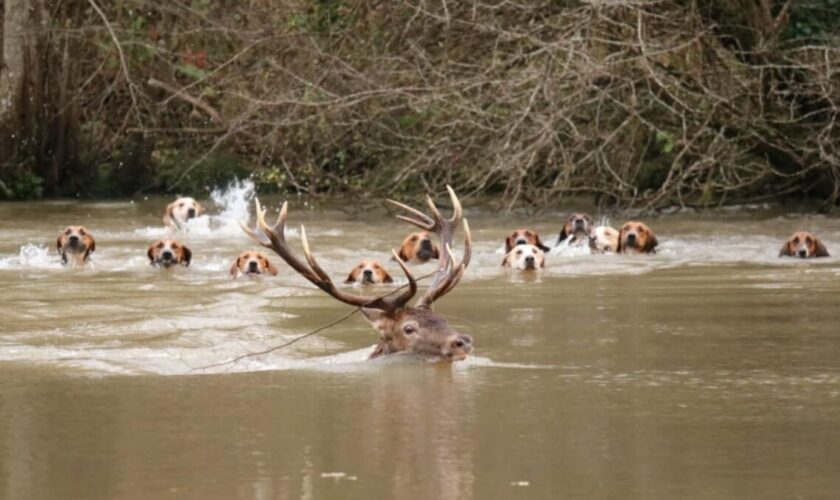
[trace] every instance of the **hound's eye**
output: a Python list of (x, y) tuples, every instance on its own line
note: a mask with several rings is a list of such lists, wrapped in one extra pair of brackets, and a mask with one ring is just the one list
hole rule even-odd
[(179, 207), (184, 207), (185, 204), (182, 202), (180, 204), (179, 202)]
[(80, 229), (79, 232), (79, 234), (83, 236), (87, 234), (87, 233), (84, 229)]
[(156, 248), (161, 249), (164, 247), (164, 243), (163, 242), (159, 242), (156, 246)]
[(414, 235), (410, 237), (410, 241), (414, 242), (417, 241), (418, 237), (415, 235)]
[(810, 245), (812, 242), (813, 241), (812, 238), (808, 237), (807, 237), (805, 241), (806, 241), (806, 243)]
[(69, 235), (73, 232), (72, 231), (71, 229), (67, 229), (64, 234)]
[(799, 244), (800, 240), (797, 236), (796, 238), (793, 239), (793, 243), (796, 245)]
[(516, 253), (517, 256), (523, 255), (521, 254), (523, 253), (522, 250), (518, 250)]
[(175, 243), (174, 242), (171, 246), (173, 250), (177, 250), (179, 247), (179, 245)]
[(416, 329), (413, 325), (409, 324), (403, 326), (403, 332), (407, 335), (411, 335), (415, 333), (416, 333)]
[(628, 224), (629, 225), (625, 225), (622, 229), (626, 231), (629, 231), (631, 228), (632, 227)]
[(639, 232), (642, 233), (646, 231), (646, 228), (641, 226), (638, 229)]

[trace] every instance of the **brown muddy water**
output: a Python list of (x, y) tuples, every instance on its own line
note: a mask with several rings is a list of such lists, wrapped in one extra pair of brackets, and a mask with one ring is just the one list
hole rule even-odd
[[(840, 258), (807, 262), (776, 258), (782, 240), (799, 227), (813, 230), (840, 256), (840, 219), (759, 209), (646, 218), (659, 237), (661, 251), (655, 256), (590, 256), (569, 250), (548, 256), (546, 269), (530, 276), (500, 269), (502, 238), (513, 227), (532, 226), (553, 241), (561, 224), (562, 213), (507, 217), (467, 206), (475, 243), (473, 263), (458, 288), (436, 306), (459, 330), (476, 338), (474, 356), (452, 366), (403, 357), (365, 361), (376, 339), (372, 328), (359, 316), (284, 350), (212, 368), (201, 368), (281, 343), (346, 314), (351, 308), (324, 295), (282, 265), (277, 278), (231, 280), (226, 271), (239, 251), (254, 247), (234, 222), (247, 214), (246, 190), (234, 189), (209, 202), (209, 215), (192, 222), (181, 238), (194, 252), (192, 267), (164, 273), (147, 265), (145, 248), (164, 233), (160, 220), (167, 199), (107, 202), (41, 202), (0, 206), (0, 499), (148, 499), (152, 498), (245, 499), (504, 499), (515, 498), (652, 499), (838, 498), (840, 475)], [(362, 256), (378, 257), (397, 276), (388, 254), (410, 229), (382, 211), (361, 215), (309, 207), (293, 199), (289, 217), (292, 227), (305, 222), (315, 254), (339, 281)], [(56, 235), (67, 224), (85, 224), (98, 240), (92, 268), (63, 269), (53, 247)]]

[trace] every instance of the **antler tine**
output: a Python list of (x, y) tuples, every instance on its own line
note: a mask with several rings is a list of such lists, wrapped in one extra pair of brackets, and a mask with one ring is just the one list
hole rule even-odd
[(329, 275), (323, 270), (312, 255), (306, 234), (305, 228), (302, 224), (300, 230), (301, 241), (303, 248), (304, 255), (311, 269), (323, 280), (330, 281)]
[(408, 281), (409, 287), (402, 293), (388, 300), (394, 304), (394, 307), (399, 308), (405, 305), (416, 294), (417, 288), (416, 279), (404, 262), (399, 256), (396, 250), (392, 249), (392, 255), (404, 273)]
[(434, 230), (435, 226), (435, 220), (419, 210), (397, 201), (389, 199), (386, 201), (420, 218), (419, 220), (403, 215), (397, 215), (397, 218), (410, 223), (421, 228), (422, 229), (430, 231)]
[(465, 235), (464, 250), (461, 262), (455, 264), (455, 257), (450, 244), (445, 244), (445, 251), (447, 256), (445, 267), (441, 266), (433, 283), (418, 303), (418, 307), (430, 307), (434, 301), (448, 293), (458, 284), (466, 269), (471, 259), (471, 234), (467, 220), (463, 219), (463, 223)]

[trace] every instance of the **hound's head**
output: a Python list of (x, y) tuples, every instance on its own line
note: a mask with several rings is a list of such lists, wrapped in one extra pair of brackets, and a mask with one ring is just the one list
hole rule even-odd
[(187, 221), (196, 217), (202, 213), (203, 207), (194, 199), (190, 197), (181, 197), (168, 205), (164, 217), (164, 225), (179, 227), (186, 223)]
[(551, 250), (541, 242), (538, 232), (525, 228), (521, 228), (514, 231), (505, 238), (505, 252), (508, 253), (515, 247), (519, 245), (532, 245), (539, 248), (544, 251)]
[(178, 265), (182, 265), (186, 267), (190, 265), (192, 254), (191, 250), (177, 241), (169, 239), (163, 239), (153, 243), (148, 249), (147, 254), (151, 265), (166, 268)]
[(596, 253), (601, 254), (610, 252), (613, 253), (617, 252), (619, 241), (619, 232), (613, 228), (608, 226), (598, 226), (592, 229), (589, 239), (589, 243), (592, 253)]
[(385, 283), (392, 283), (393, 279), (391, 276), (377, 260), (362, 260), (352, 269), (344, 283), (380, 284)]
[(519, 270), (536, 270), (544, 267), (545, 260), (543, 250), (536, 246), (529, 244), (515, 246), (510, 252), (508, 252), (505, 256), (502, 262), (502, 267), (510, 267)]
[(814, 234), (804, 231), (800, 231), (793, 234), (784, 244), (780, 252), (780, 256), (787, 256), (801, 258), (829, 257), (829, 253), (823, 244)]
[(240, 254), (231, 265), (229, 272), (234, 279), (241, 275), (245, 275), (252, 277), (268, 274), (275, 276), (278, 274), (278, 270), (268, 259), (264, 253), (257, 251), (247, 251)]
[(95, 240), (90, 232), (83, 226), (67, 226), (59, 235), (56, 242), (58, 252), (60, 255), (64, 264), (73, 263), (77, 264), (86, 263), (89, 259), (90, 254), (95, 251)]
[(409, 234), (403, 241), (399, 251), (399, 258), (406, 262), (419, 263), (424, 263), (432, 259), (438, 259), (440, 251), (436, 243), (432, 240), (431, 236), (428, 232), (422, 231)]
[(570, 239), (570, 243), (578, 243), (587, 240), (592, 230), (593, 224), (593, 219), (587, 213), (573, 213), (568, 216), (560, 233), (558, 239), (558, 243)]
[(643, 223), (634, 221), (624, 223), (619, 232), (617, 253), (655, 253), (655, 248), (658, 244), (657, 238), (651, 229)]

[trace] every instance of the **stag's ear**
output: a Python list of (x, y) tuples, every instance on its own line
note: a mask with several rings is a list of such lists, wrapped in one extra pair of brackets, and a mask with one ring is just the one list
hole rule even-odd
[(787, 240), (783, 245), (779, 253), (779, 257), (783, 257), (785, 256), (789, 257), (793, 256), (793, 252), (791, 242), (790, 240)]
[(512, 249), (514, 245), (513, 244), (513, 240), (514, 236), (511, 234), (512, 235), (508, 235), (505, 239), (505, 254), (509, 253)]
[(190, 249), (186, 246), (182, 246), (183, 256), (183, 260), (182, 262), (184, 263), (185, 267), (189, 267), (190, 263), (191, 263), (192, 253)]
[(821, 241), (817, 239), (816, 241), (815, 239), (815, 257), (828, 257), (830, 256), (826, 248)]
[(276, 276), (279, 272), (279, 271), (267, 258), (266, 260), (266, 267), (268, 271), (271, 275)]
[(375, 328), (381, 332), (387, 331), (393, 320), (390, 314), (385, 311), (378, 309), (368, 308), (362, 307), (361, 310), (363, 314), (366, 318)]
[(538, 234), (535, 234), (535, 246), (536, 246), (544, 252), (551, 250), (551, 248), (546, 246), (542, 243), (540, 238)]
[(240, 259), (241, 258), (237, 257), (231, 266), (229, 270), (229, 273), (233, 279), (238, 278), (239, 269), (239, 265)]

